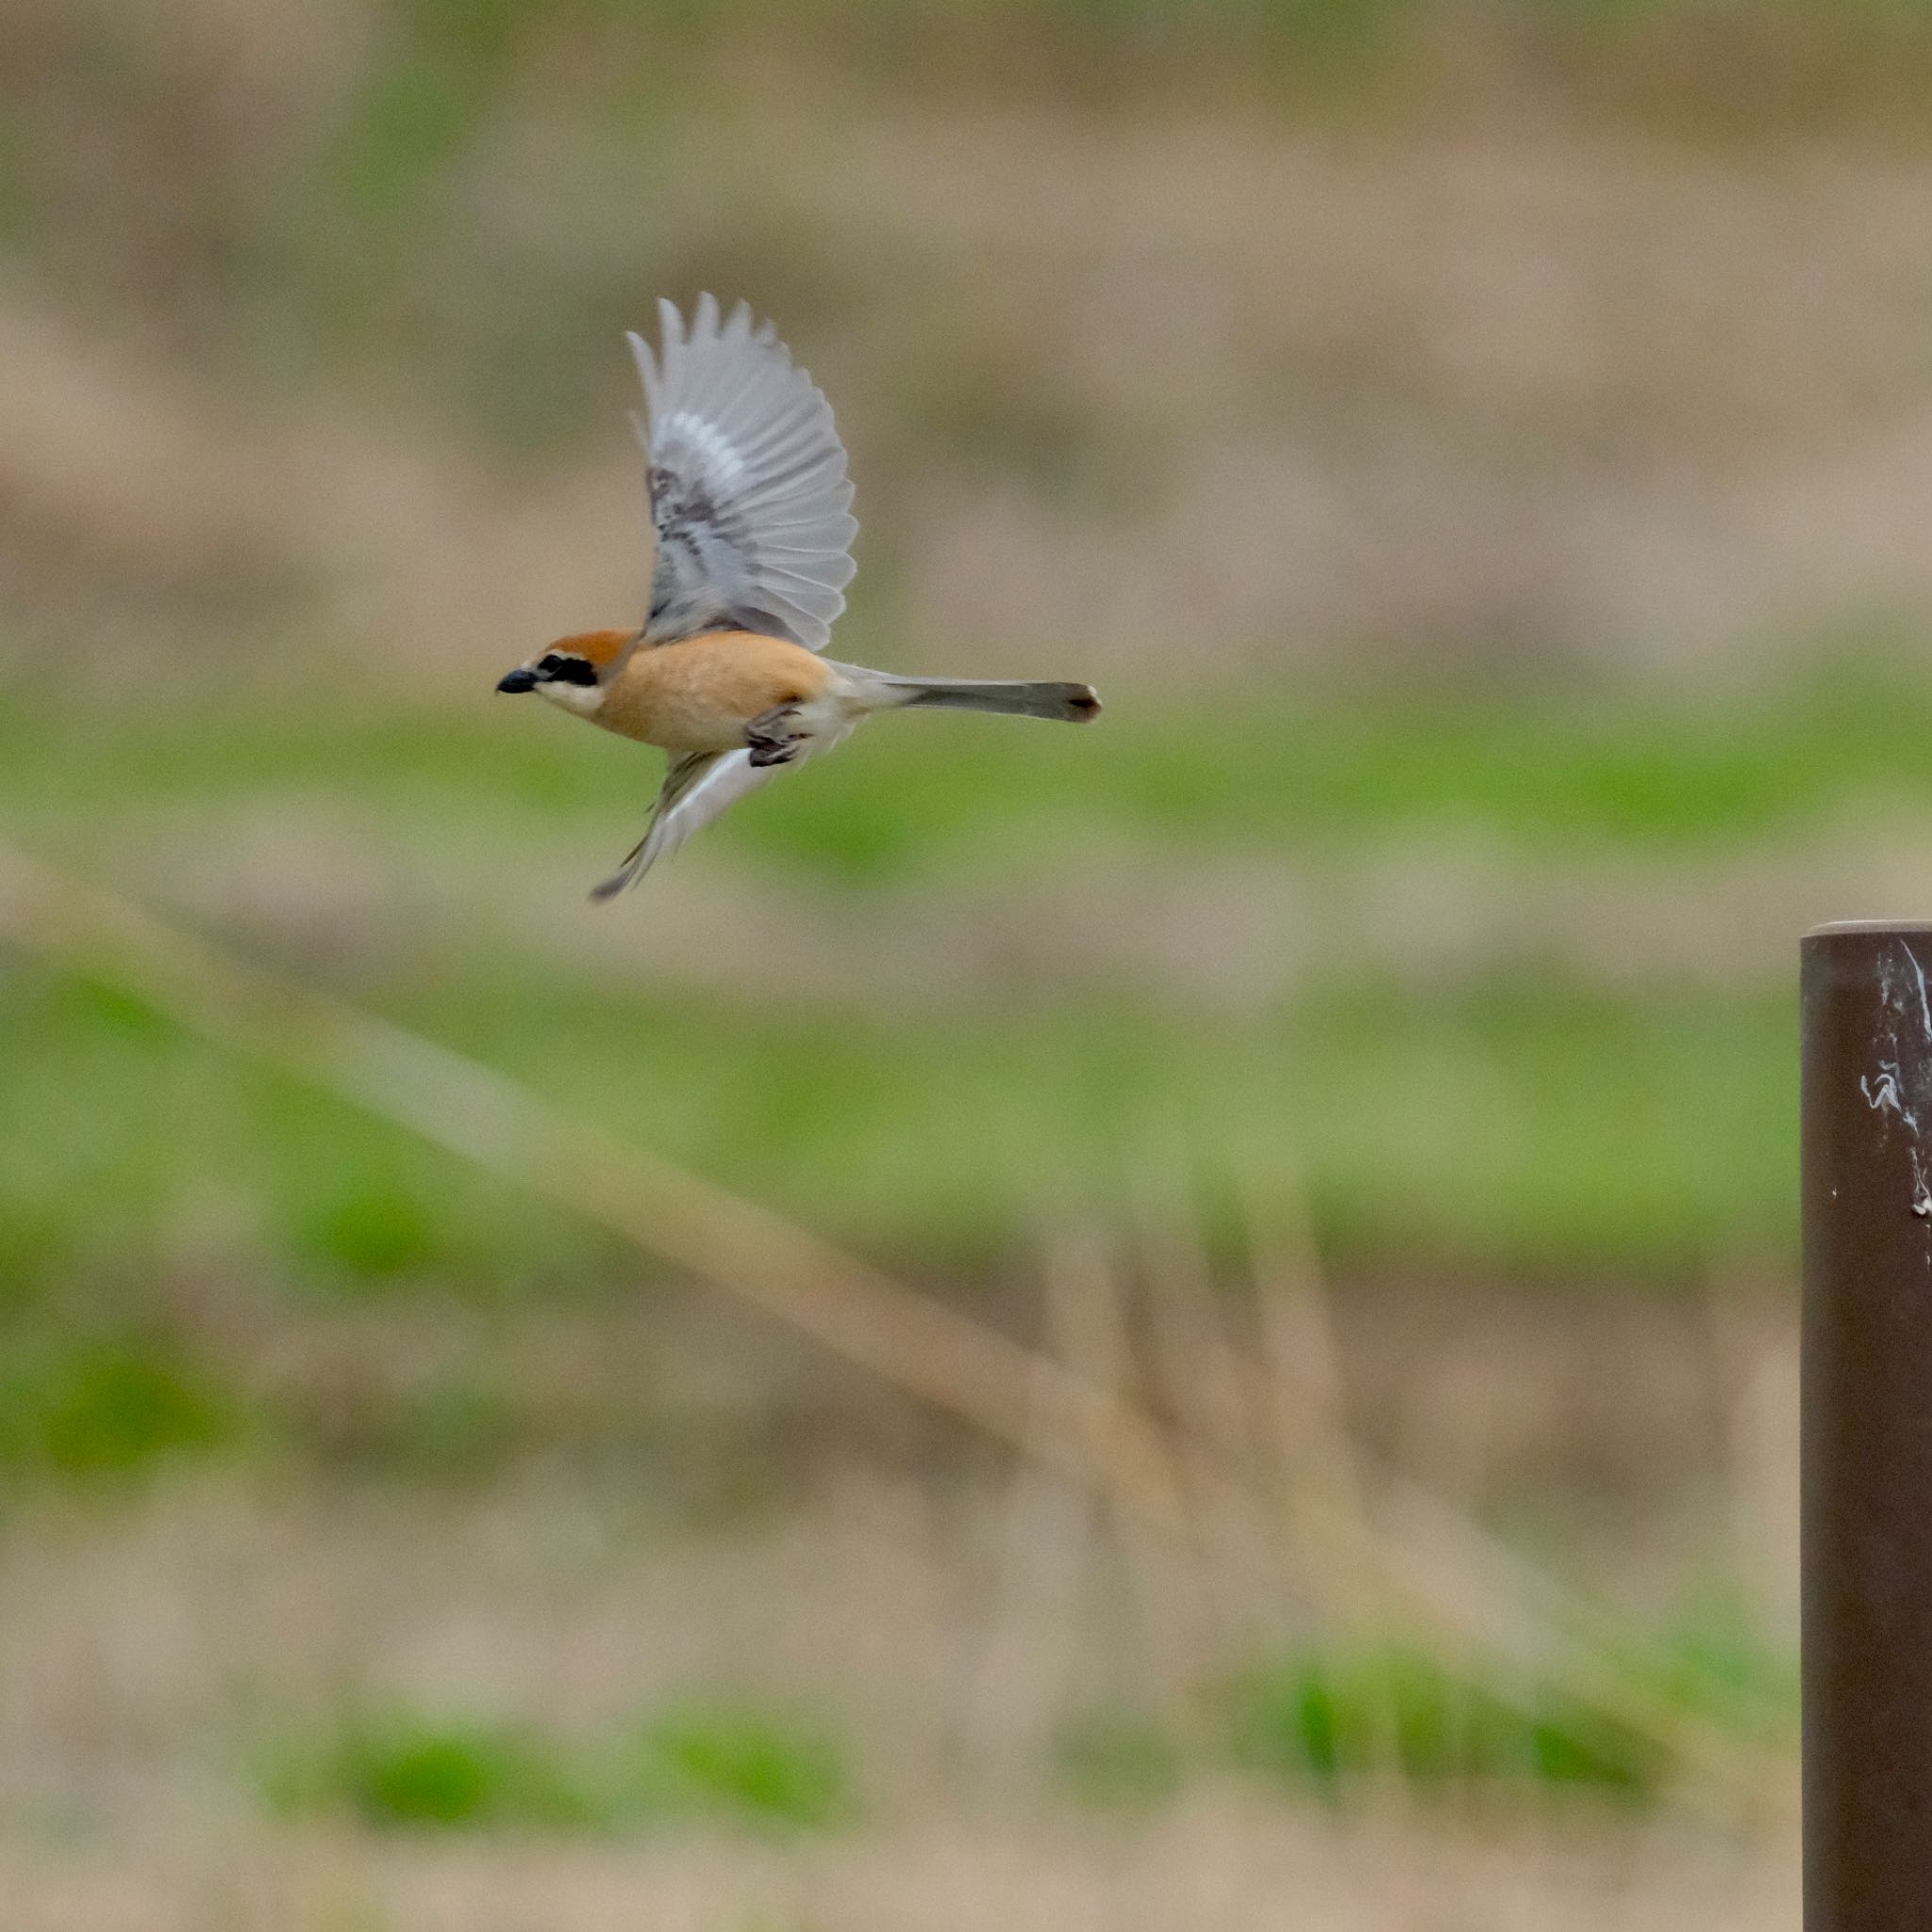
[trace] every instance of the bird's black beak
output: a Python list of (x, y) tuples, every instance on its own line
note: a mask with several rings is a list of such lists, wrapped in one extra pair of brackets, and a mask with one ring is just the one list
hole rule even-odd
[(502, 693), (514, 694), (527, 692), (535, 689), (539, 681), (535, 673), (527, 667), (520, 667), (511, 671), (501, 679), (495, 690)]

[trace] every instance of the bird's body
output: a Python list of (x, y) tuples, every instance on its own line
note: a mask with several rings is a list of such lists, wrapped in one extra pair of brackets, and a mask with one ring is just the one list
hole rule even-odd
[(800, 708), (800, 724), (819, 727), (816, 736), (857, 720), (843, 714), (835, 671), (829, 661), (784, 639), (748, 632), (714, 631), (661, 647), (633, 652), (598, 694), (602, 703), (585, 714), (608, 730), (679, 756), (725, 752), (746, 745), (745, 729), (756, 718), (788, 707)]
[(646, 451), (656, 545), (649, 616), (639, 629), (591, 631), (564, 638), (500, 681), (503, 692), (535, 691), (615, 734), (664, 749), (670, 761), (645, 837), (594, 896), (612, 896), (713, 816), (783, 767), (837, 743), (871, 712), (920, 706), (1079, 721), (1097, 715), (1100, 703), (1088, 685), (910, 678), (841, 663), (821, 655), (852, 574), (850, 489), (828, 406), (767, 327), (755, 329), (742, 304), (724, 321), (710, 297), (702, 297), (688, 336), (677, 310), (663, 303), (662, 371), (639, 338), (631, 338), (651, 408), (639, 431)]

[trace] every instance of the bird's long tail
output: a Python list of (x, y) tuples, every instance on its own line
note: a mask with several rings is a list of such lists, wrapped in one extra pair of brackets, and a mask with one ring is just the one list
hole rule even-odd
[(984, 681), (906, 677), (867, 671), (857, 673), (883, 708), (920, 707), (960, 709), (1071, 722), (1085, 722), (1098, 715), (1102, 703), (1091, 687), (1078, 682)]

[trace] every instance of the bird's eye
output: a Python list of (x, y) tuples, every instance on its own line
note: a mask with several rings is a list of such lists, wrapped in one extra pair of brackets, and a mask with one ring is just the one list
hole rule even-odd
[(558, 654), (553, 652), (544, 655), (540, 660), (538, 666), (539, 671), (548, 675), (555, 675), (559, 669), (562, 661)]

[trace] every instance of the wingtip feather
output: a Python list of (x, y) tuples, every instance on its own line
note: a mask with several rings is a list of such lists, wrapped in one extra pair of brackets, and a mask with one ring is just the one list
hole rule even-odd
[(658, 304), (661, 341), (667, 368), (671, 352), (684, 341), (684, 327), (682, 313), (669, 298), (659, 296)]

